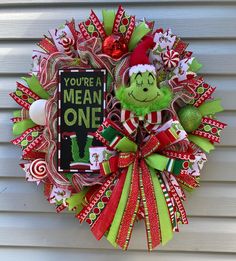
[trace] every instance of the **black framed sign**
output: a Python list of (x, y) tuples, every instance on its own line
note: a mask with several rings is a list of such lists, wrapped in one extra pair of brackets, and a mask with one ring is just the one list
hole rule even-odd
[(58, 107), (58, 172), (93, 172), (97, 169), (99, 155), (103, 153), (103, 148), (98, 141), (94, 138), (93, 134), (102, 123), (104, 119), (105, 109), (106, 73), (106, 69), (59, 69)]

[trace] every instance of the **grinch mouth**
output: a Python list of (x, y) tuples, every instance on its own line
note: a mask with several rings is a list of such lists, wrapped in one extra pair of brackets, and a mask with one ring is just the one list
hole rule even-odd
[(130, 96), (135, 100), (139, 102), (149, 102), (153, 101), (159, 96), (161, 96), (157, 93), (155, 97), (149, 100), (146, 99), (142, 100), (137, 99), (133, 94), (133, 92), (128, 93), (129, 97)]

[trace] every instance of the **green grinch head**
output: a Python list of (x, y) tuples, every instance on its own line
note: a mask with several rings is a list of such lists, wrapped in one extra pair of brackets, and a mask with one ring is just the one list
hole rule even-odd
[(170, 104), (172, 97), (172, 93), (168, 86), (164, 86), (158, 89), (157, 85), (156, 76), (154, 72), (150, 71), (141, 72), (133, 73), (130, 78), (130, 87), (122, 86), (118, 89), (116, 93), (116, 97), (120, 100), (122, 108), (130, 110), (134, 112), (139, 116), (143, 116), (152, 111), (159, 111), (167, 108)]
[(159, 89), (157, 85), (156, 75), (156, 71), (154, 66), (150, 64), (149, 59), (147, 54), (148, 50), (153, 48), (155, 44), (152, 36), (146, 36), (137, 46), (130, 56), (130, 68), (129, 72), (130, 80), (130, 87), (122, 86), (118, 89), (116, 93), (116, 97), (120, 100), (122, 108), (124, 108), (132, 111), (139, 116), (143, 116), (150, 112), (163, 110), (169, 106), (172, 98), (172, 94), (168, 86), (163, 86)]

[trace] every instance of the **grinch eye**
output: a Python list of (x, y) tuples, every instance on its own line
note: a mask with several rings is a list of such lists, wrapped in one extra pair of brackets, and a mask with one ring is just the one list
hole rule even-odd
[(154, 78), (153, 74), (149, 73), (148, 78), (148, 84), (151, 85), (154, 83)]
[(140, 87), (143, 85), (143, 82), (137, 82), (137, 86)]
[(136, 85), (139, 87), (141, 87), (143, 84), (143, 80), (142, 75), (143, 74), (139, 73), (135, 76)]

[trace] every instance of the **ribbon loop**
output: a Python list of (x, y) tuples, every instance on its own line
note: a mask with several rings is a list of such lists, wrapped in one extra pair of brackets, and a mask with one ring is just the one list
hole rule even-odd
[(128, 110), (124, 109), (122, 109), (121, 114), (121, 121), (126, 131), (129, 135), (135, 133), (139, 125), (139, 124), (141, 120), (144, 124), (144, 128), (150, 133), (155, 130), (157, 129), (160, 124), (162, 119), (160, 111), (155, 112), (151, 112), (147, 114), (143, 117), (140, 117), (136, 115), (132, 112)]
[(130, 152), (132, 153), (119, 153), (118, 166), (120, 168), (125, 168), (132, 164), (137, 156), (137, 153)]

